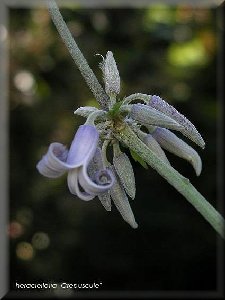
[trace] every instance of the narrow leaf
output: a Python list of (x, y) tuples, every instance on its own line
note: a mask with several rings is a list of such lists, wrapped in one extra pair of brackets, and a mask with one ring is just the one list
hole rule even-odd
[(135, 161), (140, 163), (142, 166), (143, 167), (146, 169), (148, 169), (148, 165), (147, 164), (134, 150), (130, 149), (129, 148), (132, 157)]
[(129, 159), (127, 155), (126, 154), (121, 152), (121, 154), (113, 157), (113, 164), (117, 173), (124, 188), (127, 194), (133, 199), (135, 198), (136, 189), (134, 171), (133, 173), (133, 168)]

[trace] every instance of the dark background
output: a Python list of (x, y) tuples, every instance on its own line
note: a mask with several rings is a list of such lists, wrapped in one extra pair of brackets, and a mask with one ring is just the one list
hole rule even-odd
[[(10, 273), (11, 289), (15, 289), (15, 283), (62, 282), (79, 283), (84, 282), (102, 282), (101, 290), (213, 291), (217, 290), (217, 260), (216, 233), (197, 211), (172, 187), (152, 169), (146, 170), (132, 160), (136, 177), (137, 195), (131, 205), (139, 227), (135, 231), (123, 220), (114, 206), (111, 212), (106, 212), (97, 199), (86, 203), (70, 194), (64, 177), (54, 180), (47, 179), (38, 173), (35, 166), (51, 142), (56, 141), (69, 145), (78, 126), (84, 122), (83, 118), (73, 115), (73, 111), (80, 106), (97, 105), (52, 23), (46, 9), (10, 9), (10, 222), (9, 226), (10, 248)], [(218, 133), (217, 127), (219, 107), (217, 89), (217, 65), (220, 42), (219, 38), (221, 29), (217, 10), (210, 8), (153, 6), (145, 9), (60, 9), (78, 44), (101, 83), (102, 77), (98, 64), (101, 60), (97, 53), (105, 55), (108, 50), (113, 51), (121, 76), (122, 86), (120, 98), (136, 92), (160, 95), (193, 122), (206, 141), (206, 149), (202, 150), (190, 142), (200, 155), (203, 162), (203, 170), (200, 177), (196, 177), (191, 165), (181, 159), (168, 154), (171, 163), (182, 174), (190, 179), (194, 186), (216, 207), (218, 198), (217, 183), (217, 151)]]

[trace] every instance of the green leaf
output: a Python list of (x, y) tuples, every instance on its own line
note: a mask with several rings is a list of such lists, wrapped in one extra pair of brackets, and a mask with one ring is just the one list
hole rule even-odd
[(123, 103), (123, 99), (122, 101), (119, 101), (115, 103), (113, 107), (109, 110), (108, 114), (112, 117), (116, 117), (114, 116), (118, 115), (120, 108)]
[(143, 167), (146, 169), (148, 169), (148, 166), (146, 162), (133, 150), (129, 149), (132, 157), (135, 161), (139, 162), (142, 166)]

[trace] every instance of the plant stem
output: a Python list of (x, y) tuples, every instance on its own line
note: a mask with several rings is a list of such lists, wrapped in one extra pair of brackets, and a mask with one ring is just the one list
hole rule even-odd
[(130, 128), (127, 124), (122, 130), (114, 132), (114, 136), (128, 147), (134, 151), (143, 159), (173, 186), (188, 200), (211, 225), (220, 235), (220, 236), (224, 238), (224, 219), (216, 209), (198, 192), (188, 179), (183, 176), (172, 167), (162, 161), (142, 142)]
[(100, 84), (93, 71), (90, 67), (71, 34), (59, 10), (55, 0), (47, 0), (49, 11), (52, 19), (63, 41), (67, 47), (78, 68), (79, 69), (87, 84), (91, 90), (94, 96), (100, 105), (102, 109), (107, 110), (107, 105), (109, 98)]
[(148, 104), (151, 98), (151, 96), (146, 94), (140, 93), (134, 93), (136, 94), (131, 94), (131, 95), (125, 98), (123, 103), (124, 105), (126, 104), (130, 104), (132, 101), (140, 99), (139, 100), (145, 101), (143, 102), (146, 104)]

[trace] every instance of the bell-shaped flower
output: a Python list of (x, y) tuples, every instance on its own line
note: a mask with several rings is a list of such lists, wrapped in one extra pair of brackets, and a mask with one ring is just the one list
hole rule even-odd
[(95, 179), (89, 177), (87, 170), (89, 164), (95, 154), (98, 143), (99, 137), (98, 131), (96, 129), (94, 125), (81, 125), (79, 128), (73, 140), (69, 151), (60, 143), (52, 143), (49, 147), (48, 151), (37, 164), (38, 171), (43, 175), (50, 178), (56, 178), (62, 175), (68, 170), (68, 175), (67, 180), (69, 189), (71, 193), (86, 201), (92, 200), (95, 196), (106, 192), (111, 188), (114, 183), (114, 176), (108, 169), (99, 170), (94, 174)]

